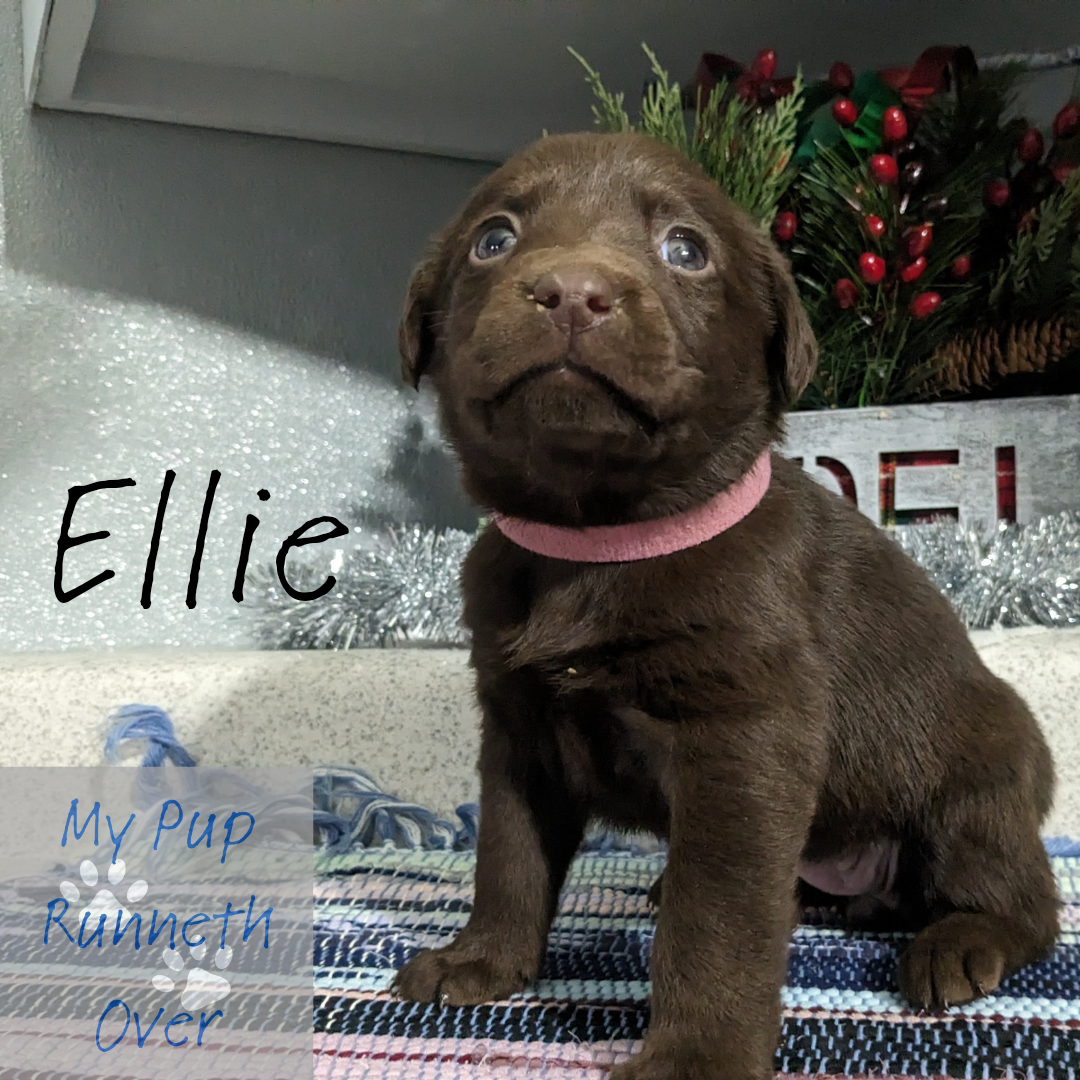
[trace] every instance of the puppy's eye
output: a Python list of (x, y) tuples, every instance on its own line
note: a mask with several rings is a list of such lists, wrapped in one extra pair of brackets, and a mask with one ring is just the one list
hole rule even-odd
[(479, 260), (488, 260), (504, 256), (515, 246), (517, 238), (513, 228), (509, 222), (504, 219), (490, 225), (482, 235), (476, 245), (474, 252), (475, 258)]
[(682, 230), (673, 230), (663, 241), (660, 248), (661, 258), (670, 265), (678, 269), (688, 271), (700, 271), (705, 269), (708, 263), (708, 258), (704, 243), (699, 237)]

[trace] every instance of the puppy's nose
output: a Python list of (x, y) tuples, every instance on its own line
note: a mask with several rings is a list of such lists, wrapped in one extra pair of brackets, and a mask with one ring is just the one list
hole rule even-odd
[(550, 318), (559, 328), (567, 332), (585, 329), (602, 320), (610, 312), (614, 302), (612, 285), (596, 271), (569, 269), (549, 272), (542, 275), (535, 284), (533, 294), (535, 301), (547, 310)]

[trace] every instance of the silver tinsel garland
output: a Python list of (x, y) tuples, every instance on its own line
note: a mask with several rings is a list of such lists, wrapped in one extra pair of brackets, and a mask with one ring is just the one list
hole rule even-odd
[[(294, 600), (283, 591), (272, 568), (254, 573), (250, 592), (256, 599), (257, 638), (265, 648), (347, 648), (403, 645), (466, 646), (468, 637), (460, 624), (461, 602), (459, 579), (461, 563), (475, 536), (468, 532), (411, 526), (388, 531), (372, 549), (338, 555), (330, 568), (338, 583), (325, 597), (308, 602)], [(1080, 510), (1041, 518), (1027, 525), (1000, 525), (991, 535), (947, 521), (897, 528), (893, 535), (902, 548), (922, 566), (970, 628), (1080, 625)], [(328, 571), (296, 561), (289, 564), (289, 581), (298, 590), (314, 589), (324, 581)]]
[(902, 548), (924, 568), (970, 628), (1080, 625), (1080, 511), (1068, 511), (1039, 519), (1027, 525), (1001, 524), (988, 537), (979, 529), (960, 528), (952, 521), (897, 528), (895, 535)]
[[(475, 535), (461, 530), (404, 526), (386, 531), (373, 548), (338, 554), (329, 568), (337, 582), (328, 594), (314, 601), (295, 600), (283, 590), (272, 566), (250, 574), (248, 591), (257, 602), (255, 636), (264, 649), (341, 649), (403, 645), (456, 646), (468, 644), (461, 623), (460, 567)], [(328, 568), (293, 560), (287, 566), (289, 583), (298, 591), (313, 591), (326, 580)]]

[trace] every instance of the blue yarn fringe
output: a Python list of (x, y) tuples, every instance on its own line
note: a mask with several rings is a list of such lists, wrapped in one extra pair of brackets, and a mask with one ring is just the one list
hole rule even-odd
[(331, 853), (343, 853), (359, 848), (388, 845), (410, 849), (471, 851), (476, 845), (479, 809), (476, 803), (462, 804), (456, 809), (457, 823), (441, 819), (428, 809), (399, 799), (383, 791), (371, 776), (362, 770), (353, 768), (321, 768), (316, 770), (314, 783), (315, 825), (320, 832), (324, 849)]
[[(476, 847), (479, 808), (475, 803), (459, 806), (456, 823), (439, 818), (432, 811), (384, 792), (370, 775), (359, 769), (325, 767), (314, 770), (314, 824), (325, 852), (337, 854), (360, 848), (389, 845), (397, 847), (430, 850), (470, 850)], [(183, 768), (197, 765), (195, 760), (179, 741), (169, 715), (159, 707), (132, 703), (114, 712), (103, 750), (108, 764), (119, 764), (122, 744), (145, 739), (148, 745), (141, 766), (160, 767), (168, 761)], [(142, 795), (151, 800), (156, 790), (152, 779), (144, 773), (140, 777)]]
[(120, 747), (124, 742), (145, 739), (149, 742), (141, 765), (145, 767), (156, 767), (164, 765), (167, 760), (178, 766), (187, 767), (195, 766), (195, 760), (180, 743), (175, 733), (171, 719), (163, 710), (155, 706), (136, 704), (122, 706), (110, 719), (113, 723), (105, 741), (104, 756), (109, 764), (118, 764)]
[[(321, 832), (325, 851), (336, 854), (363, 848), (387, 845), (409, 849), (467, 851), (476, 848), (480, 807), (475, 803), (462, 804), (455, 809), (456, 823), (440, 818), (428, 809), (386, 793), (367, 772), (354, 768), (322, 768), (316, 770), (314, 789), (315, 825)], [(658, 850), (660, 845), (650, 838), (599, 829), (586, 837), (581, 850), (603, 853), (619, 852), (641, 854)]]
[(163, 710), (155, 706), (139, 704), (122, 706), (111, 718), (113, 725), (107, 734), (104, 750), (105, 761), (116, 766), (120, 760), (120, 748), (126, 742), (146, 740), (147, 745), (136, 784), (140, 806), (144, 809), (152, 805), (160, 798), (164, 779), (161, 775), (146, 772), (144, 767), (163, 767), (167, 761), (184, 768), (196, 766), (195, 760), (181, 744), (176, 736), (171, 719)]
[[(462, 804), (455, 809), (456, 823), (439, 817), (433, 811), (386, 793), (368, 773), (359, 768), (321, 767), (314, 770), (314, 823), (322, 852), (339, 855), (358, 849), (390, 845), (406, 849), (469, 851), (476, 848), (480, 807), (475, 803)], [(177, 739), (170, 717), (159, 707), (135, 704), (122, 707), (112, 716), (113, 726), (106, 737), (105, 758), (111, 764), (118, 764), (121, 743), (139, 739), (149, 740), (142, 766), (162, 766), (167, 761), (186, 768), (197, 763)], [(609, 830), (596, 830), (588, 834), (580, 850), (603, 854), (612, 853), (644, 854), (664, 849), (662, 843), (650, 837)], [(1045, 838), (1048, 854), (1059, 857), (1080, 857), (1080, 842), (1066, 837)]]

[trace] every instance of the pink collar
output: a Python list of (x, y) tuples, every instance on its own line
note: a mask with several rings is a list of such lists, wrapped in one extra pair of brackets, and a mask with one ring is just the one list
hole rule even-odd
[(672, 553), (701, 544), (733, 526), (749, 514), (759, 503), (768, 489), (771, 477), (770, 451), (766, 449), (742, 478), (701, 506), (667, 517), (623, 525), (574, 528), (547, 525), (509, 516), (494, 514), (494, 523), (507, 538), (529, 551), (552, 558), (589, 563), (611, 563), (637, 561)]

